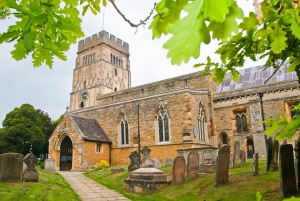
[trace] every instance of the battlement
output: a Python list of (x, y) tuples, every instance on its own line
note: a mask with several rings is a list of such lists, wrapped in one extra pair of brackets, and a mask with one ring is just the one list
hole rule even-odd
[(78, 44), (78, 52), (80, 52), (84, 51), (101, 44), (102, 43), (106, 44), (126, 54), (130, 53), (129, 52), (129, 44), (124, 41), (120, 40), (122, 39), (117, 38), (113, 35), (103, 30), (104, 31), (102, 31), (84, 39), (79, 41)]

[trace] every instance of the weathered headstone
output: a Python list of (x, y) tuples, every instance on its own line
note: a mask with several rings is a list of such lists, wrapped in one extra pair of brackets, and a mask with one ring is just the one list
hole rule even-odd
[(134, 151), (129, 155), (130, 161), (130, 165), (128, 167), (128, 172), (129, 174), (133, 171), (140, 168), (140, 164), (139, 166), (140, 161), (140, 157), (138, 153), (136, 152), (138, 151)]
[(31, 152), (24, 157), (23, 162), (25, 163), (25, 167), (23, 171), (23, 181), (26, 182), (38, 182), (39, 180), (39, 175), (36, 169), (35, 168), (37, 164), (38, 160), (36, 156)]
[(175, 186), (180, 184), (184, 182), (185, 180), (185, 168), (186, 170), (185, 163), (185, 158), (182, 156), (178, 156), (174, 159), (173, 166), (173, 185), (175, 185)]
[(173, 164), (173, 158), (167, 157), (166, 157), (164, 162), (164, 166), (172, 166)]
[(125, 169), (121, 167), (119, 168), (113, 168), (111, 169), (111, 173), (114, 174), (120, 173), (125, 171)]
[(300, 139), (296, 140), (295, 145), (294, 152), (295, 150), (295, 159), (296, 157), (295, 164), (295, 172), (296, 176), (297, 186), (298, 192), (300, 189), (300, 167), (299, 160), (300, 152), (299, 154), (300, 150), (299, 148), (300, 142), (300, 141), (297, 141)]
[(55, 159), (49, 158), (47, 159), (45, 159), (44, 164), (44, 171), (50, 173), (54, 173), (55, 171)]
[(190, 152), (188, 156), (187, 169), (187, 178), (194, 178), (198, 176), (199, 164), (199, 153), (196, 151), (194, 150)]
[(150, 157), (150, 155), (151, 149), (150, 149), (146, 146), (145, 145), (141, 151), (142, 155), (143, 153), (142, 162), (142, 167), (145, 168), (150, 167), (154, 167), (154, 162)]
[(280, 145), (279, 155), (280, 167), (280, 183), (283, 196), (284, 197), (289, 197), (293, 196), (297, 194), (296, 183), (296, 179), (295, 174), (294, 165), (293, 148), (291, 144)]
[(234, 149), (233, 162), (233, 167), (238, 167), (240, 164), (240, 143), (239, 141), (235, 141), (234, 145)]
[(258, 153), (254, 153), (256, 154), (253, 154), (253, 168), (252, 166), (253, 175), (256, 176), (258, 175), (258, 164), (259, 158)]
[(273, 141), (272, 137), (269, 137), (267, 140), (267, 158), (266, 171), (269, 171), (269, 169), (272, 159)]
[(230, 154), (230, 150), (228, 146), (229, 145), (221, 145), (223, 146), (219, 149), (217, 159), (217, 164), (215, 181), (215, 185), (218, 186), (227, 183), (229, 178), (229, 170)]
[(161, 168), (161, 164), (159, 160), (160, 159), (155, 158), (153, 159), (154, 163), (154, 168), (158, 168), (157, 169)]
[(272, 150), (272, 155), (271, 162), (269, 166), (269, 170), (272, 171), (278, 171), (278, 160), (279, 146), (279, 142), (275, 139), (273, 143)]
[(240, 162), (239, 160), (240, 164), (246, 163), (246, 157), (247, 159), (246, 154), (246, 153), (243, 148), (241, 151), (240, 149)]
[(20, 182), (22, 181), (23, 163), (23, 156), (22, 154), (14, 153), (6, 153), (0, 155), (0, 182)]

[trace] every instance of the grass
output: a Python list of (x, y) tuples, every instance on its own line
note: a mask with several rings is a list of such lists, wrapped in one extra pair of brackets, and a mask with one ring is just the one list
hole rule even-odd
[[(111, 173), (111, 168), (101, 171), (94, 171), (86, 172), (85, 175), (107, 187), (115, 190), (121, 193), (125, 196), (135, 201), (163, 201), (167, 200), (178, 201), (192, 201), (196, 200), (203, 201), (231, 201), (235, 200), (250, 201), (256, 201), (256, 192), (259, 191), (262, 196), (262, 200), (267, 201), (277, 201), (282, 200), (280, 187), (279, 172), (265, 172), (265, 160), (260, 160), (259, 165), (259, 176), (252, 176), (252, 160), (248, 160), (248, 162), (237, 168), (230, 169), (229, 176), (229, 182), (224, 185), (216, 187), (214, 181), (215, 177), (215, 173), (207, 174), (202, 174), (198, 176), (198, 178), (191, 180), (186, 180), (183, 184), (176, 186), (171, 185), (157, 191), (151, 195), (145, 195), (127, 192), (124, 187), (124, 179), (128, 177), (128, 173), (127, 171), (113, 175)], [(172, 180), (172, 167), (163, 167), (162, 170), (167, 174), (168, 180)], [(126, 171), (128, 167), (124, 167)]]
[(41, 180), (38, 182), (28, 182), (6, 183), (0, 183), (0, 200), (3, 201), (56, 201), (60, 200), (69, 201), (78, 201), (80, 200), (76, 193), (70, 187), (58, 173), (50, 174), (43, 171), (38, 171), (40, 176), (39, 179)]

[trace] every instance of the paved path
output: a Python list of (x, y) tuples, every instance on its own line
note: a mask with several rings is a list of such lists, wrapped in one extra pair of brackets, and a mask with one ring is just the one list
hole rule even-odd
[(129, 199), (125, 197), (121, 194), (107, 188), (102, 185), (83, 175), (83, 172), (76, 172), (60, 171), (57, 173), (61, 174), (70, 185), (73, 189), (79, 196), (82, 201), (129, 201)]

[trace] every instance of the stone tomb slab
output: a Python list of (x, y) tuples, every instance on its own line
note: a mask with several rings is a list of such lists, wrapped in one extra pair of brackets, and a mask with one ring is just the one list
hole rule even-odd
[(130, 178), (124, 180), (125, 187), (127, 191), (140, 193), (147, 194), (151, 194), (158, 189), (160, 189), (171, 183), (172, 182), (167, 181), (167, 178), (163, 171), (159, 170), (155, 168), (141, 168), (136, 170), (135, 170), (130, 174)]

